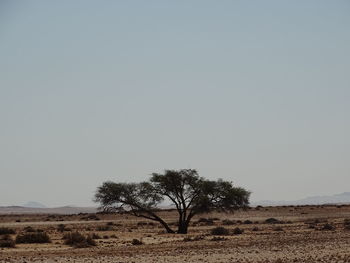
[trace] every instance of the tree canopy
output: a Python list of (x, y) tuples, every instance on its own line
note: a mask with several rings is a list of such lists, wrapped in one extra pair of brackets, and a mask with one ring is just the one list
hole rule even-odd
[[(250, 192), (240, 187), (235, 187), (231, 182), (220, 179), (215, 181), (205, 179), (199, 176), (196, 170), (192, 169), (183, 169), (181, 170), (165, 170), (164, 174), (153, 173), (149, 181), (137, 183), (117, 183), (109, 181), (103, 183), (97, 190), (95, 196), (95, 201), (99, 203), (104, 211), (122, 211), (140, 217), (156, 221), (163, 225), (168, 233), (187, 233), (189, 224), (194, 215), (215, 210), (230, 212), (242, 208), (248, 208)], [(178, 215), (178, 227), (177, 231), (173, 230), (158, 214), (160, 204), (166, 200), (170, 201), (176, 208)]]

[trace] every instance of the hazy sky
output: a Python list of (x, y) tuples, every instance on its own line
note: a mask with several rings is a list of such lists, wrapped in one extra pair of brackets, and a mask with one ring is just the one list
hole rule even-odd
[(253, 191), (252, 200), (291, 200), (313, 195), (334, 194), (350, 190), (350, 1), (202, 1), (10, 1), (0, 2), (0, 205), (22, 204), (29, 200), (39, 201), (49, 206), (74, 205), (91, 205), (95, 188), (106, 180), (125, 182), (146, 180), (151, 172), (161, 172), (165, 169), (196, 168), (202, 176), (212, 179), (223, 178)]

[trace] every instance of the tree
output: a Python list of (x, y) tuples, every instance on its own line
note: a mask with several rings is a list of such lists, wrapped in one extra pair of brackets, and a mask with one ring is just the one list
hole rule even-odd
[[(250, 192), (240, 187), (234, 187), (232, 183), (221, 179), (214, 181), (205, 179), (199, 176), (196, 170), (190, 169), (184, 169), (180, 170), (165, 170), (164, 174), (153, 173), (148, 182), (134, 183), (117, 183), (109, 181), (103, 183), (97, 190), (95, 196), (95, 201), (99, 203), (104, 211), (115, 212), (121, 211), (136, 216), (159, 222), (166, 229), (168, 233), (177, 233), (186, 234), (191, 220), (195, 215), (216, 210), (231, 212), (238, 209), (248, 207)], [(178, 228), (176, 232), (158, 215), (159, 208), (159, 204), (167, 199), (174, 205), (178, 213)]]

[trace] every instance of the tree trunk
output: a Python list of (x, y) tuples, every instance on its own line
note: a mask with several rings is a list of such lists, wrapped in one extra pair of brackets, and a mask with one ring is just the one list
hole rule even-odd
[(177, 233), (180, 234), (187, 234), (188, 228), (188, 224), (185, 220), (185, 222), (179, 222), (178, 230)]
[(169, 224), (167, 224), (163, 221), (159, 221), (163, 226), (166, 230), (168, 234), (169, 233), (175, 233), (175, 231), (171, 229), (168, 225)]

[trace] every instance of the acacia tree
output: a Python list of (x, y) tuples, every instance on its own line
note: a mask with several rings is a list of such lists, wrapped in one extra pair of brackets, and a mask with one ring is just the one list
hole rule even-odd
[[(231, 182), (220, 180), (214, 181), (205, 179), (199, 176), (196, 170), (190, 169), (184, 169), (180, 170), (165, 170), (164, 174), (153, 173), (148, 182), (134, 183), (117, 183), (109, 181), (103, 183), (97, 190), (95, 196), (95, 201), (99, 203), (104, 211), (113, 212), (121, 211), (136, 216), (159, 222), (166, 229), (168, 233), (177, 233), (186, 234), (191, 220), (195, 215), (216, 210), (231, 212), (238, 209), (248, 207), (250, 192), (240, 187), (234, 187)], [(159, 204), (167, 199), (174, 205), (178, 214), (178, 228), (175, 232), (159, 215)]]

